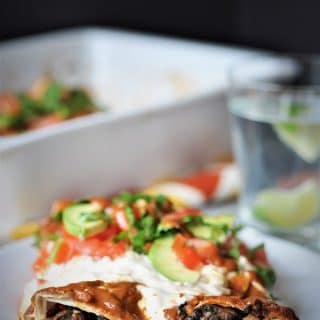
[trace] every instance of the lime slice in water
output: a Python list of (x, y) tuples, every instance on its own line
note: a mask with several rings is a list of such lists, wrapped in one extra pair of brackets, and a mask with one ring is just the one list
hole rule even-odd
[(315, 162), (320, 156), (320, 125), (316, 124), (306, 124), (284, 123), (274, 125), (274, 129), (281, 141), (294, 151), (305, 161), (309, 163)]
[(254, 205), (253, 212), (256, 217), (257, 218), (277, 227), (288, 228), (294, 228), (305, 224), (312, 220), (317, 215), (318, 207), (318, 202), (317, 198), (318, 190), (318, 183), (314, 180), (308, 180), (296, 188), (288, 190), (277, 188), (264, 190), (258, 194)]

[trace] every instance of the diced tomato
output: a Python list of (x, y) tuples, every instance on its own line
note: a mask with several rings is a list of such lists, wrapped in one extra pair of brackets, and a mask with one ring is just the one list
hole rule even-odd
[(63, 240), (60, 245), (55, 258), (54, 261), (55, 263), (59, 264), (64, 263), (71, 259), (76, 253), (71, 242), (69, 241)]
[(62, 211), (73, 201), (69, 199), (61, 199), (54, 202), (51, 208), (51, 212), (53, 215)]
[(239, 245), (239, 250), (240, 254), (247, 257), (248, 255), (248, 251), (249, 253), (248, 247), (242, 242), (240, 242)]
[(106, 240), (111, 239), (117, 235), (121, 230), (119, 228), (116, 224), (112, 223), (106, 229), (99, 233), (91, 237), (91, 238), (95, 238), (99, 240)]
[(268, 266), (269, 265), (265, 250), (262, 246), (261, 248), (257, 248), (254, 252), (251, 261), (256, 265), (264, 266)]
[(149, 252), (150, 248), (151, 248), (152, 244), (151, 242), (147, 242), (146, 244), (145, 242), (144, 248), (146, 252)]
[(51, 250), (52, 250), (54, 245), (54, 241), (43, 241), (40, 248), (38, 257), (37, 258), (33, 264), (33, 270), (36, 272), (40, 272), (44, 270), (47, 267), (48, 259), (50, 255)]
[(225, 267), (229, 272), (234, 271), (237, 269), (237, 265), (235, 260), (231, 258), (224, 258), (222, 262), (221, 266)]
[(17, 115), (21, 110), (21, 106), (18, 99), (14, 94), (8, 93), (4, 93), (0, 94), (0, 114), (3, 115)]
[(217, 245), (210, 241), (193, 238), (187, 241), (187, 244), (193, 247), (197, 253), (203, 263), (210, 264), (208, 263), (215, 264), (219, 264), (220, 260), (219, 251)]
[(143, 210), (141, 209), (134, 203), (132, 206), (133, 211), (135, 219), (140, 219), (143, 215), (145, 213), (145, 209)]
[(46, 218), (40, 223), (40, 227), (41, 235), (54, 234), (58, 234), (62, 232), (63, 227), (61, 223), (54, 220), (50, 218)]
[(37, 273), (42, 271), (43, 270), (47, 267), (47, 262), (49, 255), (46, 255), (42, 252), (40, 252), (38, 256), (34, 262), (32, 266), (33, 271)]
[(97, 258), (101, 258), (107, 256), (113, 259), (123, 254), (126, 250), (126, 244), (123, 240), (116, 243), (111, 240), (101, 241), (97, 239), (88, 239), (80, 241), (74, 243), (75, 248), (76, 252), (80, 255), (86, 255)]
[(32, 266), (33, 271), (37, 273), (41, 272), (43, 270), (47, 267), (47, 261), (49, 256), (46, 256), (43, 254), (41, 252), (34, 262)]
[(178, 258), (187, 268), (192, 269), (199, 269), (202, 263), (201, 262), (201, 258), (197, 253), (197, 252), (192, 246), (188, 246), (187, 243), (187, 238), (180, 234), (177, 234), (174, 240), (173, 247), (173, 249), (176, 254)]

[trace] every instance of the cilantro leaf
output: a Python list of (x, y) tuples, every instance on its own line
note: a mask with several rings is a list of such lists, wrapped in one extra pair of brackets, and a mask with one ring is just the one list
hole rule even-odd
[(161, 194), (160, 194), (156, 196), (156, 200), (157, 204), (160, 208), (162, 208), (164, 204), (168, 199), (165, 195)]
[(149, 195), (141, 193), (137, 193), (135, 194), (128, 192), (123, 192), (118, 196), (116, 197), (112, 200), (114, 204), (115, 203), (124, 202), (128, 204), (129, 205), (140, 199), (142, 199), (146, 201), (146, 202), (150, 202), (151, 201), (153, 197)]
[(139, 253), (143, 253), (145, 252), (144, 247), (145, 243), (149, 241), (153, 241), (156, 237), (157, 226), (156, 223), (155, 219), (151, 216), (146, 215), (139, 220), (136, 221), (134, 225), (138, 231), (137, 231), (136, 235), (132, 237), (131, 242), (132, 240), (132, 244), (133, 250)]
[(238, 259), (240, 256), (239, 244), (236, 240), (232, 245), (229, 251), (229, 255), (235, 259)]
[(128, 232), (124, 231), (121, 231), (120, 233), (115, 236), (112, 240), (114, 240), (112, 241), (116, 243), (119, 242), (121, 240), (125, 240), (129, 239), (129, 237)]
[(256, 266), (256, 272), (259, 277), (262, 281), (264, 285), (268, 288), (272, 288), (272, 287), (275, 283), (276, 279), (276, 275), (274, 271), (269, 267), (265, 266)]
[(131, 226), (134, 224), (135, 220), (134, 213), (132, 208), (127, 206), (126, 208), (125, 206), (125, 213), (128, 219), (130, 227)]
[(192, 225), (205, 224), (202, 216), (196, 215), (189, 215), (184, 217), (183, 217), (181, 221), (183, 222), (181, 223)]

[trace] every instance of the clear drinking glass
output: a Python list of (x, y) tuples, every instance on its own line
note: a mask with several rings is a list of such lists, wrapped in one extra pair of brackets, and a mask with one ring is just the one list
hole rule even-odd
[(229, 107), (231, 115), (231, 128), (235, 155), (243, 175), (243, 189), (239, 202), (240, 217), (243, 222), (268, 232), (274, 233), (320, 248), (320, 72), (320, 58), (312, 56), (296, 56), (289, 58), (292, 68), (291, 75), (276, 79), (249, 81), (240, 76), (240, 72), (231, 71), (231, 84), (229, 100)]

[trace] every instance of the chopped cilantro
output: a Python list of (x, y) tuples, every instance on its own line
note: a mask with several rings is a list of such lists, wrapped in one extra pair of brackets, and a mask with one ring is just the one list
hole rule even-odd
[(129, 239), (129, 237), (128, 232), (124, 231), (121, 231), (120, 233), (116, 235), (113, 239), (113, 242), (117, 243), (118, 242), (121, 240), (125, 240)]
[(32, 246), (37, 247), (35, 248), (40, 248), (41, 240), (40, 232), (39, 231), (35, 233), (34, 236)]
[(132, 244), (133, 250), (139, 253), (145, 253), (144, 246), (147, 240), (146, 239), (144, 232), (141, 230), (139, 231), (138, 231), (136, 235), (132, 238)]
[(239, 243), (238, 241), (234, 241), (234, 242), (231, 247), (229, 251), (229, 255), (235, 259), (238, 259), (240, 256)]
[(133, 250), (139, 253), (144, 253), (144, 247), (145, 243), (149, 241), (153, 241), (156, 237), (157, 231), (157, 225), (155, 219), (151, 216), (146, 215), (139, 220), (137, 220), (134, 224), (137, 230), (137, 233), (133, 236), (131, 240), (132, 242)]
[(64, 90), (63, 86), (59, 83), (54, 81), (48, 87), (43, 97), (42, 101), (41, 101), (44, 108), (47, 112), (51, 112), (59, 110), (61, 106), (61, 99), (64, 92)]
[(89, 204), (90, 202), (90, 200), (86, 199), (81, 199), (77, 201), (73, 204)]
[(158, 204), (161, 208), (164, 204), (166, 200), (167, 202), (167, 197), (164, 195), (160, 194), (156, 196), (156, 197), (157, 206)]
[(196, 215), (189, 215), (184, 217), (183, 217), (181, 221), (183, 221), (181, 222), (185, 224), (196, 225), (201, 224), (205, 224), (202, 216)]
[(155, 235), (155, 238), (158, 238), (170, 235), (176, 234), (179, 230), (178, 228), (174, 227), (168, 227), (164, 225), (160, 224), (157, 227)]
[(126, 208), (125, 206), (125, 213), (128, 219), (130, 227), (131, 226), (134, 224), (135, 220), (134, 213), (132, 208), (127, 206)]
[(129, 205), (140, 199), (142, 199), (148, 202), (150, 202), (151, 201), (153, 197), (152, 196), (140, 193), (132, 194), (134, 193), (126, 192), (122, 192), (120, 195), (113, 199), (113, 203), (125, 202), (126, 203)]
[(60, 212), (55, 213), (52, 218), (57, 222), (62, 222), (63, 218), (63, 211), (58, 211)]
[(256, 266), (256, 272), (259, 277), (262, 281), (264, 285), (268, 288), (272, 288), (276, 280), (276, 276), (274, 271), (269, 267), (265, 266)]

